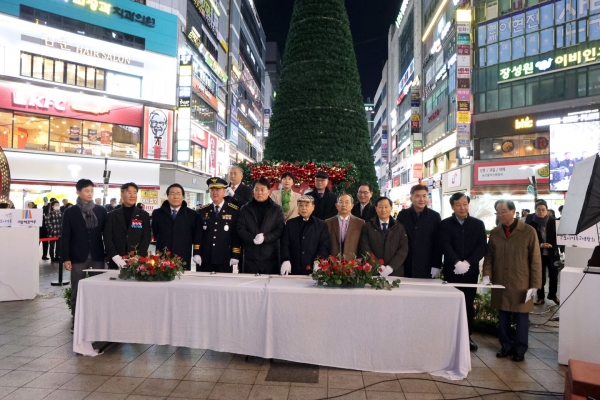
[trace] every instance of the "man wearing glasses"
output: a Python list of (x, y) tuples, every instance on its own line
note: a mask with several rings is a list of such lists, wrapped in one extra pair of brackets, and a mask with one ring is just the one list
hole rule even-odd
[(190, 270), (191, 268), (190, 258), (193, 246), (193, 258), (195, 263), (201, 264), (200, 251), (201, 229), (200, 217), (195, 211), (189, 208), (184, 200), (185, 192), (182, 186), (178, 183), (174, 183), (167, 188), (166, 193), (168, 197), (159, 209), (155, 209), (152, 214), (152, 228), (156, 242), (156, 250), (161, 251), (168, 250), (172, 253), (179, 256), (187, 263), (183, 269)]
[(373, 193), (371, 185), (368, 183), (363, 183), (359, 188), (357, 198), (358, 196), (358, 203), (355, 204), (351, 211), (352, 215), (363, 220), (367, 222), (376, 216), (375, 208), (370, 202)]

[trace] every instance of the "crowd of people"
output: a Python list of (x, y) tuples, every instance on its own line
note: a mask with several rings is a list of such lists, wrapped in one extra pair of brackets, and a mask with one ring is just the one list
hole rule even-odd
[[(550, 280), (548, 299), (557, 303), (556, 224), (543, 201), (537, 202), (535, 212), (519, 220), (512, 200), (499, 200), (494, 204), (499, 225), (492, 230), (488, 238), (482, 221), (469, 215), (470, 197), (463, 193), (456, 193), (449, 197), (453, 215), (442, 221), (440, 214), (428, 207), (428, 187), (420, 184), (411, 187), (411, 207), (401, 210), (396, 218), (392, 217), (392, 200), (382, 196), (372, 202), (373, 190), (369, 184), (360, 185), (355, 200), (350, 193), (335, 194), (329, 190), (329, 175), (321, 170), (315, 175), (314, 190), (304, 194), (293, 191), (297, 179), (289, 171), (281, 176), (279, 189), (272, 190), (270, 181), (261, 177), (251, 187), (242, 182), (243, 171), (235, 165), (229, 172), (229, 182), (219, 177), (207, 179), (211, 203), (194, 209), (187, 207), (184, 187), (175, 182), (166, 189), (167, 200), (150, 215), (137, 202), (139, 187), (133, 182), (122, 185), (119, 205), (115, 197), (105, 208), (94, 198), (94, 183), (86, 178), (76, 184), (77, 199), (74, 206), (61, 205), (54, 199), (49, 200), (46, 221), (48, 235), (60, 237), (60, 242), (52, 249), (71, 273), (71, 311), (75, 315), (78, 284), (87, 268), (120, 268), (126, 265), (123, 256), (133, 251), (142, 256), (148, 256), (150, 241), (155, 238), (157, 252), (165, 249), (195, 263), (197, 272), (308, 275), (320, 267), (316, 260), (330, 255), (350, 260), (371, 252), (382, 262), (379, 275), (426, 279), (437, 278), (441, 273), (445, 282), (456, 283), (465, 296), (469, 335), (473, 330), (475, 288), (459, 284), (477, 284), (482, 270), (483, 284), (502, 284), (504, 289), (492, 288), (492, 306), (499, 310), (501, 348), (496, 357), (511, 357), (515, 361), (522, 361), (527, 348), (528, 317), (533, 308), (533, 293), (537, 292), (536, 304), (543, 304), (545, 297), (544, 288), (547, 272)], [(514, 338), (510, 337), (511, 319), (516, 320), (517, 332)], [(471, 351), (477, 351), (477, 345), (470, 339)]]

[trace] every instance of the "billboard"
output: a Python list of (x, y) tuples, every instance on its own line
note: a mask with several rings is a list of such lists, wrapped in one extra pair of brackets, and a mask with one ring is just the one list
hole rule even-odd
[(144, 107), (144, 131), (143, 158), (171, 161), (172, 157), (173, 125), (173, 111), (171, 110), (149, 107)]

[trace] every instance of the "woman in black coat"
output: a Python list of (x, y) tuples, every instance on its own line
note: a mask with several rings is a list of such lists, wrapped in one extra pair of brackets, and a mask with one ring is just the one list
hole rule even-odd
[(285, 224), (283, 211), (281, 207), (270, 199), (270, 182), (264, 178), (259, 178), (254, 187), (254, 198), (240, 209), (237, 225), (237, 232), (243, 243), (243, 253), (244, 261), (242, 273), (278, 274), (280, 270), (279, 265), (279, 241), (282, 235)]
[(547, 206), (545, 202), (540, 201), (536, 205), (535, 213), (532, 218), (528, 218), (526, 223), (533, 227), (537, 232), (542, 258), (542, 288), (537, 290), (537, 301), (533, 304), (540, 305), (545, 303), (545, 296), (544, 287), (546, 283), (546, 273), (548, 273), (549, 279), (549, 289), (547, 298), (558, 304), (560, 303), (557, 297), (558, 273), (558, 268), (555, 264), (557, 257), (556, 222), (548, 212)]

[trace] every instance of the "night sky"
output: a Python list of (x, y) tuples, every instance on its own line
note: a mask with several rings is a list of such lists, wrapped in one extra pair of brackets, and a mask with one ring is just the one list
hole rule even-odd
[[(373, 100), (381, 78), (381, 72), (387, 57), (387, 36), (390, 26), (395, 20), (402, 0), (346, 0), (346, 7), (348, 12), (361, 82), (363, 99), (369, 97)], [(254, 0), (268, 41), (277, 41), (282, 56), (289, 28), (294, 2), (293, 0)]]

